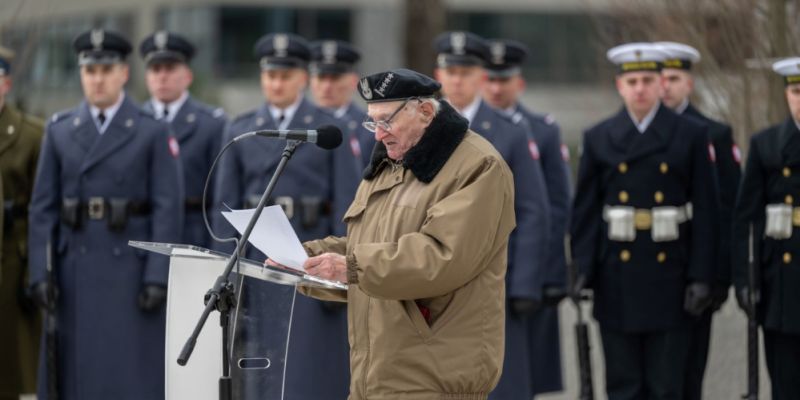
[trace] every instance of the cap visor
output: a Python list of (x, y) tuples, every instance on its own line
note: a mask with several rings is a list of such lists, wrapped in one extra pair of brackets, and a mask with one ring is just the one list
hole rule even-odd
[(437, 63), (439, 68), (444, 68), (452, 66), (483, 66), (483, 61), (479, 58), (475, 56), (468, 55), (441, 54), (438, 58)]
[(487, 68), (487, 74), (489, 78), (509, 78), (520, 74), (521, 71), (519, 67), (513, 67), (511, 68), (497, 69)]
[(145, 59), (148, 66), (156, 64), (183, 63), (186, 63), (186, 58), (181, 54), (176, 52), (166, 51), (164, 52), (156, 52), (148, 54)]

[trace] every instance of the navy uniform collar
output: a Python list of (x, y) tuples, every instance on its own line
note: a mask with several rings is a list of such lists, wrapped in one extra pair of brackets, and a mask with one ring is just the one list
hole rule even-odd
[(623, 107), (611, 120), (609, 129), (612, 144), (624, 154), (624, 160), (629, 161), (640, 158), (661, 150), (668, 144), (673, 134), (678, 118), (676, 114), (661, 103), (652, 121), (644, 133), (640, 134), (628, 114), (627, 109)]
[(800, 130), (792, 117), (788, 117), (781, 125), (779, 131), (779, 147), (781, 150), (782, 157), (785, 163), (793, 165), (800, 163)]

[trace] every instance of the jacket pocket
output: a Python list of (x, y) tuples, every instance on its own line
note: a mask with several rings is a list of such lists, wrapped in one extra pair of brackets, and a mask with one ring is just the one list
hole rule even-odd
[(353, 202), (345, 213), (343, 218), (343, 222), (347, 224), (361, 218), (364, 212), (366, 205), (362, 203)]
[(412, 300), (403, 300), (402, 302), (406, 312), (414, 328), (422, 338), (422, 339), (426, 341), (432, 337), (432, 330), (425, 319), (416, 302)]

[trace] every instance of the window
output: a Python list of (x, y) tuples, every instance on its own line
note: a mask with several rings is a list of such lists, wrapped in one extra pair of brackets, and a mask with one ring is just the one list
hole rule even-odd
[(350, 41), (352, 16), (350, 10), (338, 9), (302, 9), (275, 7), (269, 8), (246, 7), (221, 7), (219, 13), (220, 39), (218, 43), (217, 62), (224, 77), (229, 78), (248, 78), (257, 76), (258, 72), (257, 62), (254, 52), (254, 46), (258, 39), (266, 34), (274, 32), (291, 32), (299, 34), (309, 40), (324, 39), (338, 39)]
[(523, 67), (524, 74), (529, 81), (552, 82), (589, 83), (603, 80), (611, 74), (612, 66), (605, 62), (604, 51), (602, 44), (594, 40), (597, 36), (593, 19), (590, 15), (573, 14), (497, 13), (453, 12), (448, 15), (448, 29), (470, 31), (488, 39), (499, 38), (513, 39), (524, 43), (529, 47), (530, 53)]

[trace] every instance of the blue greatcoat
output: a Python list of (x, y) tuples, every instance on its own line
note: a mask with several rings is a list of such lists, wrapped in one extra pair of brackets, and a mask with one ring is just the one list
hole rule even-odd
[[(566, 287), (566, 272), (564, 242), (571, 205), (572, 197), (570, 182), (569, 153), (561, 138), (560, 129), (551, 116), (536, 114), (518, 103), (511, 117), (516, 124), (527, 127), (530, 136), (536, 143), (540, 152), (540, 161), (545, 179), (550, 207), (551, 225), (547, 257), (547, 261), (544, 265), (544, 276), (541, 282), (543, 286)], [(544, 307), (530, 317), (529, 333), (531, 360), (531, 379), (534, 395), (563, 390), (560, 356), (560, 347), (558, 311), (557, 307)]]
[[(550, 221), (550, 213), (545, 180), (539, 158), (539, 152), (532, 140), (528, 138), (526, 130), (513, 124), (510, 120), (482, 101), (469, 127), (490, 141), (506, 161), (514, 175), (516, 227), (509, 241), (509, 260), (506, 278), (506, 298), (541, 300), (542, 274), (546, 259)], [(491, 394), (491, 399), (531, 399), (534, 394), (531, 378), (531, 356), (527, 335), (530, 318), (515, 316), (507, 309), (506, 322), (506, 341), (503, 374), (497, 387)]]
[[(295, 302), (285, 383), (287, 400), (328, 398), (343, 399), (347, 396), (349, 384), (349, 348), (347, 336), (346, 309), (298, 295)], [(306, 143), (299, 146), (276, 185), (272, 198), (287, 197), (294, 199), (290, 220), (301, 242), (333, 235), (344, 235), (344, 228), (341, 219), (351, 201), (360, 178), (352, 166), (352, 160), (348, 163), (336, 159), (343, 155), (352, 158), (349, 152), (323, 150), (312, 144)], [(221, 160), (216, 182), (215, 198), (218, 203), (213, 212), (215, 232), (229, 238), (235, 232), (219, 213), (223, 204), (233, 208), (254, 207), (253, 201), (260, 198), (279, 161), (286, 142), (282, 140), (256, 137), (232, 146)], [(226, 129), (224, 143), (245, 132), (262, 129), (277, 129), (266, 104), (233, 120)], [(252, 283), (260, 289), (260, 294), (246, 288), (240, 309), (282, 302), (294, 295), (294, 288)], [(289, 124), (289, 129), (315, 129), (322, 125), (339, 125), (333, 118), (304, 99)], [(246, 334), (264, 338), (263, 347), (285, 339), (269, 335), (270, 327), (256, 322)], [(312, 225), (303, 223), (304, 216), (313, 211), (319, 214)], [(260, 389), (256, 387), (241, 387), (240, 392), (258, 393)], [(257, 250), (250, 249), (247, 254), (252, 258), (264, 258)], [(304, 210), (303, 200), (307, 203), (318, 203), (315, 209)], [(268, 352), (268, 348), (255, 348), (256, 352)], [(242, 371), (242, 379), (247, 380), (248, 371)], [(231, 252), (232, 247), (217, 247)], [(347, 164), (347, 171), (340, 170)]]
[[(54, 268), (59, 291), (58, 308), (58, 366), (60, 399), (132, 399), (159, 399), (164, 397), (164, 357), (165, 307), (153, 312), (143, 312), (136, 302), (144, 284), (167, 285), (169, 258), (128, 247), (128, 240), (171, 242), (179, 241), (182, 222), (183, 184), (177, 144), (167, 125), (156, 121), (126, 97), (103, 135), (99, 135), (86, 102), (74, 109), (55, 115), (47, 127), (38, 165), (30, 212), (30, 282), (34, 284), (45, 281), (48, 245), (52, 242)], [(149, 204), (149, 214), (128, 215), (126, 226), (120, 231), (110, 231), (107, 219), (83, 219), (81, 228), (72, 228), (60, 220), (62, 198), (78, 198), (83, 203), (96, 196), (108, 199), (121, 198)], [(46, 399), (44, 365), (40, 362), (39, 399)]]
[(353, 165), (360, 177), (371, 159), (371, 154), (376, 142), (373, 133), (365, 129), (362, 124), (367, 118), (367, 113), (352, 103), (347, 106), (345, 113), (340, 116), (337, 114), (333, 114), (338, 118), (343, 134), (343, 142), (342, 147), (349, 151), (353, 158)]
[[(186, 200), (185, 205), (185, 218), (181, 243), (190, 244), (203, 247), (211, 247), (211, 240), (203, 221), (201, 210), (201, 204), (204, 185), (210, 168), (213, 161), (220, 149), (220, 144), (225, 126), (226, 120), (224, 113), (220, 108), (215, 109), (194, 99), (190, 96), (176, 114), (170, 124), (173, 132), (180, 145), (180, 158), (183, 168)], [(210, 187), (206, 204), (210, 207), (213, 203), (213, 183)], [(153, 111), (152, 103), (148, 101), (142, 107), (148, 111)]]

